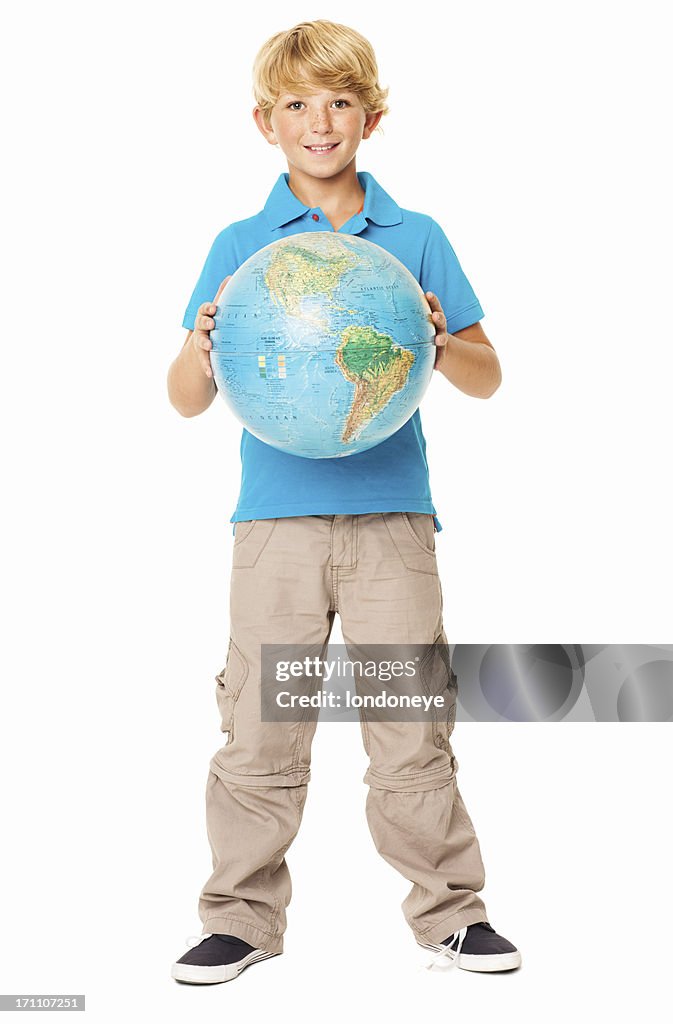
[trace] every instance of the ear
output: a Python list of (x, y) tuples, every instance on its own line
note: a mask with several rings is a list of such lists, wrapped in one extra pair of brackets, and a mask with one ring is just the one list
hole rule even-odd
[(363, 130), (363, 139), (368, 139), (371, 135), (378, 125), (380, 120), (383, 115), (383, 111), (370, 113), (366, 115), (365, 126)]
[(263, 112), (257, 105), (253, 110), (253, 118), (258, 128), (262, 134), (271, 145), (277, 145), (277, 140), (272, 128), (265, 121)]

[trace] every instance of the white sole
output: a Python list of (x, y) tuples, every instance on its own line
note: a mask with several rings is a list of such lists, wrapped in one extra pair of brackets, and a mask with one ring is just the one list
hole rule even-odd
[(256, 949), (240, 961), (230, 964), (210, 966), (191, 965), (175, 962), (171, 969), (171, 976), (174, 980), (196, 984), (212, 984), (230, 981), (238, 977), (244, 969), (254, 963), (281, 954)]
[[(457, 967), (466, 970), (481, 972), (503, 971), (518, 968), (522, 964), (521, 952), (516, 951), (498, 954), (480, 955), (460, 953), (457, 963), (455, 951), (449, 950), (446, 956), (455, 962)], [(438, 952), (443, 952), (447, 947), (440, 945), (417, 943), (424, 948)]]

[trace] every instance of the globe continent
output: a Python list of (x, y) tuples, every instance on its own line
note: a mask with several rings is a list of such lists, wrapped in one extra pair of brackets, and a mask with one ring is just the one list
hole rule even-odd
[(254, 253), (233, 275), (221, 295), (212, 332), (211, 364), (218, 390), (239, 421), (256, 437), (282, 451), (308, 458), (335, 458), (363, 452), (387, 439), (408, 421), (417, 409), (432, 376), (436, 349), (430, 308), (418, 282), (401, 262), (380, 246), (356, 236), (327, 232), (307, 232), (280, 239)]

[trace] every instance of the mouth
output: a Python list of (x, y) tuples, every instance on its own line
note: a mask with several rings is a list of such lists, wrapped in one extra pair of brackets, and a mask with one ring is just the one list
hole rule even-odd
[(323, 155), (327, 153), (331, 152), (338, 147), (339, 143), (334, 143), (321, 146), (305, 146), (304, 148), (308, 151), (317, 155)]

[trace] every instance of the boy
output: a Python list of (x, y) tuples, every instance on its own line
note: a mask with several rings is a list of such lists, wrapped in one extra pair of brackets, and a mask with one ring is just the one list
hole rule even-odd
[[(199, 912), (205, 930), (171, 969), (173, 979), (194, 983), (228, 982), (250, 964), (282, 952), (290, 881), (285, 855), (299, 828), (308, 783), (314, 722), (271, 723), (260, 721), (261, 644), (297, 643), (326, 650), (335, 614), (339, 612), (345, 643), (446, 645), (433, 532), (441, 530), (431, 498), (419, 411), (390, 438), (370, 450), (338, 459), (307, 459), (281, 452), (243, 430), (241, 493), (233, 516), (234, 542), (230, 598), (230, 634), (226, 665), (217, 678), (217, 696), (227, 743), (211, 760), (205, 797), (214, 871), (201, 892)], [(355, 155), (361, 141), (370, 137), (387, 109), (371, 44), (351, 28), (320, 19), (274, 35), (261, 49), (254, 64), (255, 123), (269, 144), (281, 147), (288, 163), (259, 214), (226, 227), (215, 239), (184, 317), (188, 338), (168, 374), (169, 400), (186, 417), (204, 412), (217, 394), (209, 359), (216, 304), (232, 273), (253, 253), (278, 238), (312, 230), (337, 230), (373, 241), (399, 258), (424, 288), (436, 330), (436, 369), (465, 394), (489, 398), (501, 383), (498, 357), (478, 321), (484, 313), (440, 227), (429, 216), (400, 209), (369, 173), (356, 173)], [(450, 744), (455, 704), (442, 721), (400, 724), (362, 719), (363, 740), (369, 757), (367, 817), (378, 851), (414, 885), (402, 908), (418, 944), (438, 951), (438, 958), (468, 970), (499, 971), (520, 966), (520, 952), (491, 928), (479, 893), (485, 882), (478, 840), (456, 783), (457, 763)], [(440, 656), (434, 676), (455, 697), (455, 677)]]

